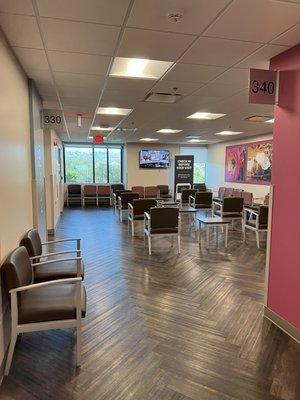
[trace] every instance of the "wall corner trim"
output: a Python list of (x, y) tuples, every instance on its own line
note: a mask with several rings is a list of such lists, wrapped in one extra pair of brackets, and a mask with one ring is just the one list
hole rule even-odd
[(277, 314), (265, 306), (264, 307), (264, 316), (293, 339), (297, 342), (300, 343), (300, 331), (281, 317)]

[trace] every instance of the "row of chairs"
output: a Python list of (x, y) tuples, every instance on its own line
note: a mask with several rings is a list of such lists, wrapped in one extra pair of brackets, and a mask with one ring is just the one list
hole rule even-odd
[(70, 204), (75, 204), (85, 206), (86, 203), (91, 201), (98, 206), (100, 202), (103, 204), (110, 204), (111, 200), (111, 186), (107, 185), (89, 185), (69, 184), (67, 187), (67, 206), (69, 207)]
[[(84, 267), (81, 255), (81, 242), (79, 238), (62, 239), (43, 243), (36, 229), (32, 229), (25, 233), (20, 242), (19, 246), (10, 253), (2, 265), (1, 270), (4, 285), (10, 297), (11, 309), (11, 339), (5, 367), (5, 376), (9, 373), (15, 346), (18, 335), (22, 333), (54, 329), (76, 328), (76, 344), (77, 350), (76, 365), (81, 366), (81, 325), (86, 313), (86, 292), (82, 282), (84, 277)], [(76, 242), (76, 248), (72, 250), (67, 250), (50, 253), (44, 253), (43, 248), (65, 242)]]
[(168, 199), (172, 198), (172, 194), (171, 193), (168, 185), (158, 185), (156, 186), (145, 186), (147, 187), (141, 186), (132, 186), (132, 192), (134, 192), (138, 193), (140, 198), (159, 198)]

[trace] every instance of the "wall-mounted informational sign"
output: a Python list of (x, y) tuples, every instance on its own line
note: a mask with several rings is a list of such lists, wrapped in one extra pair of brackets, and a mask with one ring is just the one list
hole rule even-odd
[(250, 69), (249, 94), (249, 103), (260, 104), (272, 104), (272, 105), (276, 104), (277, 92), (277, 71), (267, 70), (254, 69)]
[(193, 183), (194, 161), (194, 156), (192, 155), (175, 155), (175, 159), (174, 188), (174, 192), (175, 194), (176, 186), (177, 184), (190, 183), (192, 188)]
[(62, 113), (60, 111), (52, 110), (44, 110), (43, 113), (43, 122), (45, 127), (54, 128), (62, 125), (63, 123)]

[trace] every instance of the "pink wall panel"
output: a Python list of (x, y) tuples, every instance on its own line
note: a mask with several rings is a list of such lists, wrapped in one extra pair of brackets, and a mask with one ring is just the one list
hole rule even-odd
[(300, 329), (300, 210), (299, 206), (300, 200), (300, 44), (293, 48), (271, 59), (270, 69), (280, 70), (280, 83), (279, 102), (275, 109), (275, 116), (273, 146), (273, 159), (272, 182), (274, 186), (273, 200), (272, 229), (269, 276), (269, 282), (267, 307), (298, 329)]

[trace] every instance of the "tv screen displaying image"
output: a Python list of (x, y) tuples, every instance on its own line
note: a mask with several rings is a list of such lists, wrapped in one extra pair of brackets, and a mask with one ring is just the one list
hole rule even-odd
[(167, 150), (141, 150), (139, 154), (139, 167), (142, 168), (169, 168), (170, 162), (170, 152)]

